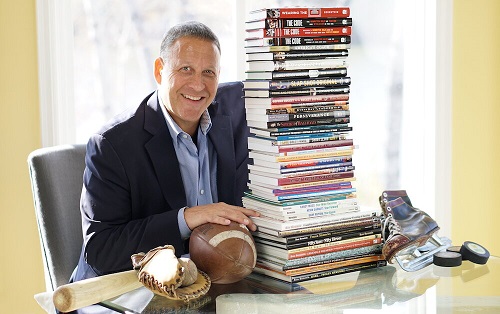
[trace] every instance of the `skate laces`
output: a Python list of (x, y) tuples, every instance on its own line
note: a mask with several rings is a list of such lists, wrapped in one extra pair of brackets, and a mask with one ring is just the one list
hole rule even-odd
[(382, 230), (382, 237), (385, 239), (387, 239), (385, 235), (386, 228), (387, 229), (389, 229), (389, 236), (397, 234), (401, 234), (401, 228), (400, 226), (393, 217), (392, 214), (388, 214), (384, 221), (384, 224)]

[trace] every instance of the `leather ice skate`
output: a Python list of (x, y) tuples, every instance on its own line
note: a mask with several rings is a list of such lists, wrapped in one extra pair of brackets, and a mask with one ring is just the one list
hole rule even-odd
[(401, 197), (408, 205), (413, 206), (409, 197), (406, 191), (407, 190), (384, 190), (379, 198), (379, 202), (382, 208), (387, 202), (397, 199), (395, 198)]
[[(405, 271), (416, 271), (432, 263), (433, 254), (437, 252), (445, 249), (451, 245), (451, 241), (439, 238), (436, 233), (439, 229), (438, 224), (427, 214), (421, 210), (413, 207), (404, 201), (402, 197), (398, 197), (388, 201), (384, 201), (382, 195), (381, 200), (381, 205), (384, 216), (384, 224), (382, 230), (384, 241), (385, 239), (382, 253), (388, 262), (393, 264), (394, 258)], [(426, 246), (427, 251), (423, 252), (418, 249)], [(429, 247), (428, 242), (432, 243), (429, 250)]]

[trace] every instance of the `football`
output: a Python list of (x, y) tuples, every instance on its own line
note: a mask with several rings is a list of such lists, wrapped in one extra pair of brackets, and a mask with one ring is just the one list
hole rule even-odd
[(245, 225), (241, 225), (232, 221), (229, 225), (224, 225), (208, 223), (195, 228), (192, 232), (189, 243), (190, 258), (195, 263), (197, 267), (208, 275), (213, 283), (222, 284), (227, 284), (237, 282), (250, 274), (255, 266), (257, 254), (256, 253), (255, 243), (251, 234)]

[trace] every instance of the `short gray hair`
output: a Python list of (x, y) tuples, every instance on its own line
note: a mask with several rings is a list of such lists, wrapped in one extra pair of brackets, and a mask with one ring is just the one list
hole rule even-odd
[(209, 41), (215, 44), (220, 54), (221, 53), (220, 44), (218, 39), (214, 32), (208, 27), (202, 23), (194, 21), (182, 23), (174, 26), (167, 31), (163, 37), (160, 50), (160, 55), (164, 60), (168, 58), (168, 56), (170, 49), (175, 42), (177, 40), (182, 37), (189, 36)]

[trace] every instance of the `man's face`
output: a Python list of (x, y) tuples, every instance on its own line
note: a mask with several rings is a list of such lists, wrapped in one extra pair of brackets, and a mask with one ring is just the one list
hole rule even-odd
[(155, 76), (159, 85), (158, 89), (159, 95), (162, 99), (169, 113), (182, 130), (192, 135), (197, 129), (200, 117), (213, 100), (217, 91), (220, 68), (220, 55), (218, 49), (212, 42), (194, 37), (182, 37), (176, 41), (171, 48), (168, 60), (157, 59), (155, 63)]

